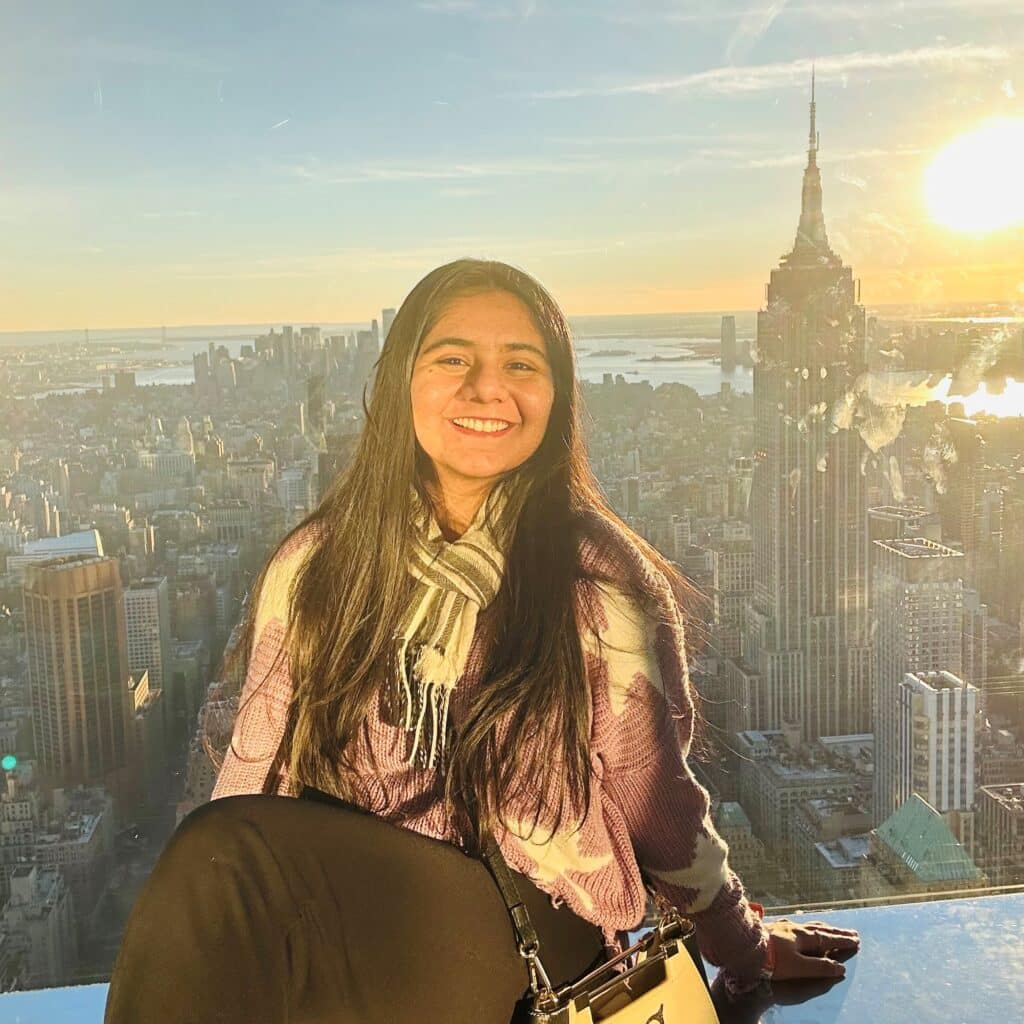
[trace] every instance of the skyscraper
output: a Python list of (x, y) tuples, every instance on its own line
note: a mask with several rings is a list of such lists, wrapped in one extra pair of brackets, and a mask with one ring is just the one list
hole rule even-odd
[(867, 446), (844, 419), (847, 397), (864, 366), (864, 309), (857, 303), (852, 271), (829, 246), (823, 214), (812, 77), (808, 155), (803, 177), (801, 212), (793, 248), (771, 272), (765, 307), (758, 315), (754, 376), (755, 452), (751, 497), (754, 551), (753, 593), (746, 612), (741, 658), (729, 669), (738, 690), (758, 692), (756, 728), (799, 726), (804, 739), (870, 730), (871, 667), (868, 608), (865, 480), (861, 473)]
[(877, 825), (889, 817), (907, 795), (901, 788), (899, 725), (900, 717), (900, 686), (907, 673), (945, 671), (962, 678), (962, 618), (964, 554), (926, 538), (875, 540), (872, 577), (872, 609), (877, 625), (874, 640), (874, 712), (873, 730), (875, 735), (874, 820)]
[(397, 311), (393, 308), (389, 307), (382, 310), (382, 332), (383, 340), (386, 341), (393, 321)]
[(965, 554), (965, 583), (981, 592), (983, 599), (989, 598), (999, 570), (999, 539), (1003, 496), (999, 484), (998, 471), (986, 458), (988, 445), (978, 421), (950, 415), (943, 424), (955, 457), (945, 468), (945, 488), (937, 493), (937, 506), (941, 518), (943, 540), (960, 548)]
[(325, 383), (323, 374), (313, 374), (307, 379), (306, 388), (307, 427), (312, 433), (314, 440), (318, 440), (323, 431), (324, 425), (324, 397)]
[(132, 813), (137, 797), (132, 728), (134, 709), (130, 688), (123, 594), (117, 559), (104, 557), (69, 556), (26, 567), (24, 595), (30, 693), (36, 751), (42, 773), (49, 785), (103, 784), (111, 791), (121, 813)]
[(282, 329), (282, 335), (280, 341), (280, 363), (286, 386), (286, 395), (290, 398), (293, 391), (297, 360), (294, 330), (292, 325), (285, 325)]
[(898, 688), (899, 712), (898, 735), (899, 805), (915, 792), (942, 814), (951, 810), (970, 811), (975, 803), (975, 751), (978, 690), (951, 672), (943, 670), (908, 672)]
[(165, 702), (172, 703), (171, 689), (172, 683), (170, 593), (168, 579), (162, 576), (145, 578), (132, 582), (124, 591), (124, 599), (128, 668), (133, 678), (140, 679), (144, 672), (148, 673), (149, 687), (154, 690), (163, 689)]
[(150, 687), (164, 688), (170, 673), (169, 655), (170, 631), (170, 601), (167, 577), (148, 577), (131, 583), (124, 592), (128, 662), (129, 672), (138, 679), (145, 670), (149, 673)]
[(723, 315), (721, 322), (720, 349), (720, 364), (723, 372), (730, 372), (735, 368), (737, 356), (736, 345), (736, 327), (734, 315)]

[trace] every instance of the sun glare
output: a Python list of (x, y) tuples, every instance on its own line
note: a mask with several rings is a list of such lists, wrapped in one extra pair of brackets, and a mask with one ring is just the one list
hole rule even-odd
[(1024, 119), (996, 118), (949, 142), (935, 157), (925, 172), (923, 185), (925, 202), (933, 220), (956, 231), (980, 234), (1024, 223), (1024, 189), (1020, 172), (1024, 166)]
[(982, 414), (1001, 417), (1024, 417), (1024, 381), (1018, 381), (1012, 377), (1007, 377), (1004, 386), (999, 392), (991, 391), (985, 381), (970, 395), (949, 395), (949, 389), (952, 379), (948, 377), (941, 382), (932, 396), (946, 404), (962, 403), (966, 417)]

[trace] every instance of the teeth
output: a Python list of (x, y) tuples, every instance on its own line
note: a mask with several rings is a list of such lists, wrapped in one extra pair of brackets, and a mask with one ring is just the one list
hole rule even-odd
[(461, 426), (471, 429), (483, 432), (496, 432), (504, 429), (511, 424), (505, 421), (472, 419), (457, 419), (452, 421)]

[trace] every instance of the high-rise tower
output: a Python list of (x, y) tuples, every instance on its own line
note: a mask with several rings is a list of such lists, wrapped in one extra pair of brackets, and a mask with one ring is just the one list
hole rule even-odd
[(901, 749), (910, 743), (900, 739), (901, 695), (900, 686), (908, 672), (949, 672), (962, 680), (962, 656), (963, 554), (925, 537), (873, 541), (872, 604), (878, 626), (874, 639), (874, 719), (872, 729), (875, 739), (874, 796), (874, 824), (884, 822), (909, 796), (901, 763)]
[(803, 739), (871, 730), (871, 669), (867, 582), (866, 491), (863, 471), (868, 449), (849, 422), (854, 383), (864, 368), (865, 311), (858, 303), (852, 271), (829, 246), (823, 214), (813, 76), (808, 155), (803, 177), (801, 212), (793, 248), (771, 272), (764, 309), (759, 312), (754, 373), (755, 451), (751, 497), (754, 552), (753, 593), (746, 612), (741, 656), (730, 669), (735, 691), (747, 708), (748, 727), (778, 728), (787, 723), (799, 724)]
[(133, 814), (138, 795), (137, 765), (134, 761), (134, 709), (130, 684), (123, 590), (116, 558), (69, 556), (26, 567), (24, 595), (29, 678), (36, 754), (48, 785), (70, 787), (80, 784), (103, 784), (112, 792), (120, 814)]

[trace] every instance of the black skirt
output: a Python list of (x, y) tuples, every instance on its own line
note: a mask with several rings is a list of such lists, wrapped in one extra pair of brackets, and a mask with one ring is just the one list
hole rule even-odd
[[(109, 990), (104, 1024), (286, 1024), (400, 1024), (407, 1021), (422, 1024), (507, 1024), (524, 1019), (528, 978), (505, 903), (485, 864), (452, 845), (388, 822), (308, 786), (300, 798), (260, 795), (229, 796), (204, 804), (182, 820), (163, 852), (129, 916)], [(524, 874), (513, 873), (541, 940), (540, 956), (555, 985), (578, 978), (605, 959), (601, 930), (563, 905), (557, 908)]]

